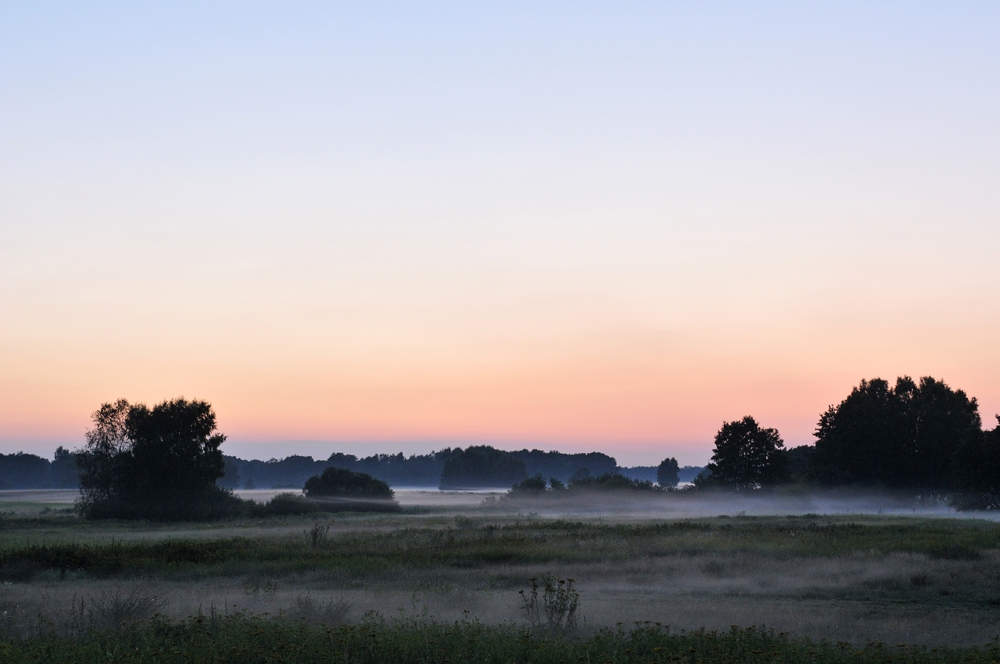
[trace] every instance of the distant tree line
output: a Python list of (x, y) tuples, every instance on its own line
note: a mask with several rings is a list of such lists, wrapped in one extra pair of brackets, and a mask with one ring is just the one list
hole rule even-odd
[(50, 461), (37, 455), (20, 452), (8, 455), (0, 454), (0, 490), (27, 489), (45, 488), (50, 489), (73, 489), (78, 487), (78, 472), (75, 454), (60, 446), (56, 450), (54, 460)]
[[(225, 474), (218, 484), (228, 488), (300, 488), (307, 479), (330, 467), (365, 473), (396, 487), (485, 488), (507, 488), (531, 475), (540, 474), (568, 482), (573, 475), (582, 469), (594, 475), (634, 470), (618, 468), (615, 458), (598, 452), (572, 454), (537, 450), (504, 451), (488, 446), (472, 446), (465, 448), (449, 448), (423, 455), (377, 454), (360, 458), (352, 454), (335, 453), (325, 460), (317, 460), (309, 456), (294, 456), (266, 461), (249, 461), (227, 456)], [(650, 467), (654, 479), (657, 467)]]
[[(218, 486), (228, 489), (301, 489), (305, 481), (331, 467), (366, 473), (395, 487), (438, 487), (493, 488), (509, 486), (517, 481), (538, 474), (568, 483), (575, 473), (582, 470), (595, 476), (616, 472), (637, 481), (659, 482), (657, 466), (618, 467), (615, 458), (603, 453), (567, 453), (526, 449), (502, 454), (523, 462), (523, 476), (520, 470), (514, 470), (514, 480), (508, 484), (503, 476), (489, 469), (471, 469), (467, 476), (454, 465), (450, 471), (447, 484), (442, 484), (445, 465), (450, 458), (464, 451), (459, 448), (446, 448), (440, 451), (422, 455), (376, 454), (360, 458), (350, 454), (334, 453), (326, 460), (297, 455), (268, 460), (246, 460), (223, 454), (223, 475), (217, 481)], [(78, 488), (77, 454), (59, 446), (53, 462), (33, 454), (20, 453), (0, 456), (0, 489)], [(679, 482), (691, 482), (705, 468), (685, 465), (678, 470)]]
[[(663, 464), (662, 462), (659, 466), (648, 466), (618, 467), (617, 472), (629, 478), (636, 480), (654, 482), (662, 484), (660, 470)], [(706, 469), (702, 466), (678, 466), (677, 471), (677, 481), (671, 483), (690, 483), (700, 474)], [(669, 476), (665, 479), (667, 484), (671, 484)], [(668, 461), (673, 459), (665, 459), (664, 462)]]
[[(7, 488), (72, 487), (77, 480), (82, 491), (81, 510), (91, 514), (126, 515), (133, 509), (152, 514), (158, 505), (207, 505), (212, 500), (225, 501), (230, 488), (302, 488), (306, 481), (332, 467), (363, 474), (392, 486), (439, 486), (447, 489), (507, 487), (540, 481), (551, 489), (600, 479), (603, 486), (654, 484), (661, 488), (672, 487), (699, 469), (680, 466), (668, 457), (657, 467), (619, 468), (614, 458), (601, 453), (573, 454), (535, 450), (505, 451), (488, 446), (450, 448), (424, 455), (374, 455), (362, 458), (337, 452), (322, 462), (303, 455), (268, 461), (248, 461), (222, 455), (219, 446), (225, 437), (215, 431), (215, 417), (207, 403), (179, 400), (148, 407), (122, 401), (105, 405), (94, 414), (95, 427), (87, 433), (86, 449), (74, 454), (60, 447), (53, 462), (30, 454), (0, 455), (0, 486)], [(883, 379), (862, 380), (844, 400), (822, 412), (815, 432), (816, 444), (786, 449), (777, 429), (763, 427), (751, 416), (724, 423), (716, 435), (711, 463), (693, 479), (694, 488), (750, 492), (791, 482), (815, 486), (879, 488), (923, 495), (947, 496), (962, 509), (1000, 509), (1000, 419), (993, 429), (983, 430), (976, 400), (936, 379), (899, 377), (893, 386)]]

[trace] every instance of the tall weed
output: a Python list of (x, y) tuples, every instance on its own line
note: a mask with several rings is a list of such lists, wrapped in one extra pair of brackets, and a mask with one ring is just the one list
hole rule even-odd
[(574, 579), (556, 579), (552, 574), (546, 574), (541, 577), (541, 585), (536, 577), (531, 579), (531, 587), (529, 591), (519, 590), (524, 615), (534, 631), (543, 631), (551, 635), (564, 635), (573, 633), (577, 626), (577, 613), (579, 606), (579, 593), (574, 589)]

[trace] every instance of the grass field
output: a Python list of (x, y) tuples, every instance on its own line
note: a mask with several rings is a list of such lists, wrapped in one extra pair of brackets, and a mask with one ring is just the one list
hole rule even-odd
[[(271, 634), (271, 639), (351, 640), (360, 628), (396, 658), (405, 639), (450, 641), (427, 635), (445, 629), (496, 643), (492, 656), (469, 661), (559, 661), (538, 654), (528, 657), (512, 645), (527, 639), (536, 650), (548, 638), (521, 632), (526, 624), (520, 592), (545, 574), (574, 581), (581, 603), (572, 659), (564, 646), (562, 660), (607, 661), (708, 661), (687, 651), (706, 647), (718, 661), (763, 661), (763, 655), (739, 659), (740, 648), (813, 661), (914, 661), (947, 656), (948, 661), (991, 661), (998, 656), (988, 645), (1000, 631), (1000, 524), (984, 520), (865, 515), (732, 516), (672, 519), (595, 515), (556, 519), (466, 506), (409, 508), (401, 514), (278, 518), (206, 524), (88, 523), (51, 506), (8, 511), (0, 524), (0, 628), (19, 658), (42, 644), (82, 652), (113, 639), (131, 651), (204, 640), (203, 623), (183, 619), (201, 614), (220, 640), (247, 641), (237, 633)], [(469, 655), (460, 648), (447, 655), (417, 648), (408, 661), (439, 661)], [(327, 655), (314, 661), (397, 661), (354, 648), (347, 659)], [(895, 650), (898, 643), (946, 650)], [(156, 615), (164, 618), (120, 628), (120, 624)], [(660, 645), (611, 647), (637, 639)], [(763, 626), (763, 630), (730, 632), (730, 626)], [(88, 630), (94, 626), (116, 628), (102, 637)], [(670, 625), (671, 636), (654, 625)]]

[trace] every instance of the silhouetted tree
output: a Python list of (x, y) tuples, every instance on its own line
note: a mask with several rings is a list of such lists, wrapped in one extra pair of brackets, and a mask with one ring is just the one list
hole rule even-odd
[(746, 416), (742, 420), (724, 423), (715, 438), (715, 446), (712, 458), (707, 468), (711, 473), (711, 480), (719, 485), (733, 488), (739, 491), (752, 490), (784, 481), (787, 476), (783, 451), (783, 443), (777, 430), (772, 428), (762, 429), (753, 417)]
[(231, 493), (217, 487), (215, 483), (224, 473), (224, 462), (220, 447), (226, 436), (216, 432), (216, 416), (208, 403), (180, 398), (156, 405), (151, 409), (142, 404), (133, 405), (124, 400), (102, 406), (93, 416), (94, 426), (87, 434), (87, 446), (78, 456), (81, 495), (77, 505), (83, 515), (90, 518), (104, 517), (166, 519), (206, 518), (222, 514), (240, 502)]
[(661, 487), (677, 486), (679, 479), (679, 465), (675, 458), (665, 458), (659, 465), (657, 469), (657, 482)]
[(821, 416), (816, 432), (817, 442), (811, 472), (822, 481), (832, 484), (853, 483), (922, 490), (942, 490), (953, 485), (955, 454), (960, 445), (982, 427), (977, 402), (960, 390), (953, 390), (941, 381), (925, 376), (917, 385), (910, 377), (900, 377), (893, 388), (883, 379), (863, 380), (838, 406), (832, 406)]

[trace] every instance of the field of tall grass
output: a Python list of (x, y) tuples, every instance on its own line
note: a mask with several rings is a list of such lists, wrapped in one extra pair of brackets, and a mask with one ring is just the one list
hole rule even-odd
[[(464, 514), (424, 509), (394, 514), (311, 515), (200, 524), (85, 522), (59, 512), (5, 515), (0, 534), (0, 626), (7, 661), (72, 661), (171, 661), (176, 653), (206, 652), (205, 661), (264, 661), (222, 650), (254, 643), (254, 657), (287, 640), (291, 661), (506, 661), (776, 661), (951, 661), (991, 661), (997, 657), (992, 641), (1000, 631), (1000, 524), (986, 520), (864, 516), (720, 517), (672, 520), (594, 517), (558, 519), (471, 509)], [(522, 601), (541, 578), (572, 579), (579, 594), (572, 634), (539, 633)], [(463, 646), (461, 639), (476, 638), (478, 651)], [(116, 652), (118, 660), (98, 659), (98, 652)], [(379, 652), (357, 645), (379, 642)], [(329, 644), (353, 643), (349, 650)]]

